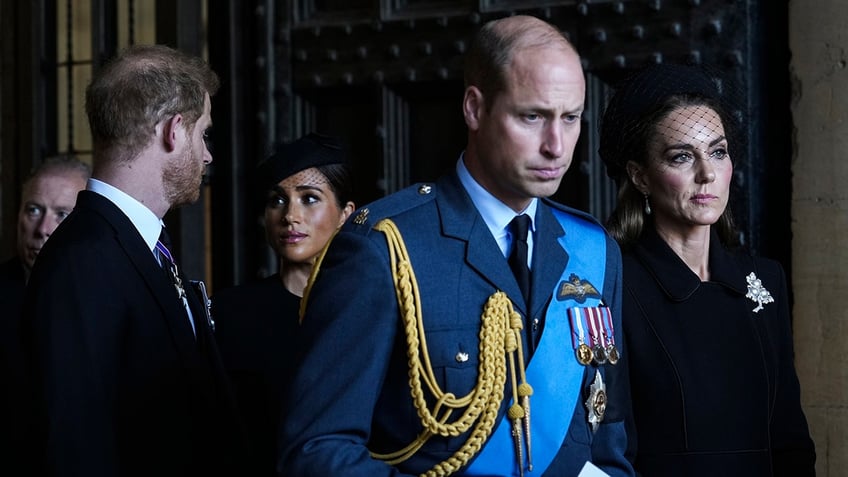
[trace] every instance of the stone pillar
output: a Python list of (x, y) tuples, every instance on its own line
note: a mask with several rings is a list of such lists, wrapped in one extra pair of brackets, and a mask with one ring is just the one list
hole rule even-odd
[(803, 402), (817, 450), (817, 476), (845, 476), (848, 468), (848, 67), (848, 37), (845, 26), (848, 21), (848, 3), (844, 0), (789, 0), (789, 37), (792, 56), (790, 68), (793, 88), (792, 110), (794, 127), (793, 195), (791, 212), (794, 303), (794, 321), (796, 365), (801, 384)]

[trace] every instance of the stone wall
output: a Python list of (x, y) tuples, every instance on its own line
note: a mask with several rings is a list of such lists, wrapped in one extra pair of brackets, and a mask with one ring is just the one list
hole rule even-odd
[(802, 399), (816, 445), (818, 458), (817, 470), (820, 477), (848, 475), (848, 319), (848, 195), (848, 46), (848, 3), (844, 0), (790, 0), (789, 23), (793, 96), (792, 101), (794, 132), (792, 222), (792, 245), (796, 363), (802, 389)]

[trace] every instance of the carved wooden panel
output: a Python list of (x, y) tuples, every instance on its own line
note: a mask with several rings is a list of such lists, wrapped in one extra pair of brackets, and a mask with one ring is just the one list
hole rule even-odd
[[(424, 180), (456, 161), (464, 142), (464, 125), (460, 115), (462, 59), (473, 31), (486, 20), (514, 13), (526, 13), (542, 17), (560, 27), (581, 51), (593, 96), (589, 101), (584, 136), (574, 164), (556, 198), (604, 217), (610, 212), (616, 198), (596, 155), (596, 121), (602, 107), (607, 87), (631, 69), (662, 61), (682, 61), (714, 64), (723, 68), (723, 79), (742, 91), (746, 88), (747, 3), (722, 0), (560, 1), (491, 0), (478, 2), (398, 1), (380, 2), (317, 2), (308, 8), (297, 2), (303, 10), (322, 12), (292, 26), (289, 46), (292, 51), (292, 94), (313, 102), (331, 89), (334, 100), (377, 110), (373, 130), (381, 145), (373, 150), (355, 150), (353, 155), (383, 164), (368, 170), (383, 172), (378, 177), (364, 178), (364, 198), (390, 193), (414, 181)], [(334, 122), (332, 128), (353, 140), (352, 131), (363, 129), (361, 124)], [(363, 87), (381, 90), (368, 97), (381, 103), (372, 107), (361, 104), (363, 96), (354, 92)], [(411, 128), (411, 117), (419, 118), (418, 128)], [(420, 147), (440, 143), (441, 148)], [(352, 5), (357, 5), (356, 14), (350, 14)]]
[[(357, 176), (358, 203), (364, 203), (418, 181), (433, 179), (455, 162), (464, 147), (466, 131), (461, 112), (463, 55), (474, 31), (487, 20), (507, 15), (528, 13), (557, 25), (572, 41), (583, 56), (588, 88), (583, 132), (572, 166), (555, 198), (605, 219), (615, 203), (615, 190), (597, 156), (597, 121), (611, 86), (626, 73), (647, 64), (666, 61), (682, 61), (714, 65), (719, 80), (739, 96), (738, 123), (749, 142), (738, 146), (733, 208), (745, 240), (756, 252), (772, 233), (788, 230), (788, 219), (768, 214), (770, 209), (779, 209), (781, 189), (789, 186), (787, 121), (779, 104), (788, 104), (782, 52), (765, 43), (766, 33), (786, 35), (779, 27), (783, 10), (763, 0), (477, 0), (352, 0), (318, 1), (296, 0), (282, 4), (268, 0), (253, 0), (264, 5), (275, 5), (272, 28), (264, 44), (260, 40), (261, 64), (259, 89), (268, 88), (272, 102), (254, 106), (275, 121), (267, 124), (266, 142), (293, 138), (314, 129), (342, 136), (350, 145)], [(777, 190), (764, 187), (764, 175), (776, 176)], [(270, 20), (259, 15), (253, 30), (261, 30)], [(266, 43), (272, 51), (261, 51)], [(243, 51), (254, 52), (249, 44)]]

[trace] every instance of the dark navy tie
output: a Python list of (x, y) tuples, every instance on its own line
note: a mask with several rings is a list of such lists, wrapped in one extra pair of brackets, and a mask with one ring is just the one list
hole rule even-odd
[(525, 303), (529, 303), (530, 281), (530, 271), (528, 265), (528, 248), (527, 237), (530, 226), (531, 220), (529, 216), (524, 213), (515, 217), (510, 224), (510, 229), (512, 236), (512, 245), (508, 261), (510, 267), (514, 274), (524, 298)]

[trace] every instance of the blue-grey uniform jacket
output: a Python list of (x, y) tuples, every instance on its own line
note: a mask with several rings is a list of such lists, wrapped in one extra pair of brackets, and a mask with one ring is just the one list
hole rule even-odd
[[(406, 447), (422, 430), (410, 394), (406, 338), (399, 314), (385, 234), (372, 229), (382, 218), (391, 218), (403, 236), (419, 287), (427, 348), (439, 388), (463, 397), (474, 387), (478, 374), (478, 352), (481, 317), (485, 301), (499, 289), (509, 295), (525, 321), (525, 356), (532, 360), (532, 344), (543, 338), (545, 312), (569, 257), (557, 241), (565, 232), (550, 211), (553, 207), (595, 222), (585, 214), (545, 200), (540, 203), (537, 212), (530, 306), (525, 305), (514, 277), (495, 240), (454, 172), (431, 185), (415, 185), (358, 210), (333, 240), (320, 267), (319, 275), (310, 293), (301, 331), (298, 369), (291, 386), (281, 428), (280, 475), (301, 477), (337, 475), (378, 476), (421, 474), (453, 454), (465, 442), (466, 434), (450, 438), (432, 437), (412, 458), (393, 467), (372, 458), (369, 451), (387, 453)], [(605, 418), (597, 431), (591, 431), (583, 403), (595, 370), (588, 366), (581, 382), (572, 383), (581, 389), (564, 441), (544, 476), (576, 476), (588, 459), (614, 476), (633, 475), (632, 467), (624, 455), (626, 440), (623, 421), (628, 408), (626, 364), (613, 367), (603, 365), (609, 401)], [(616, 243), (606, 234), (606, 272), (602, 289), (604, 300), (613, 310), (615, 324), (620, 323), (621, 281), (621, 257)], [(575, 355), (571, 342), (561, 343), (562, 353)], [(500, 412), (501, 417), (512, 394), (508, 385)]]

